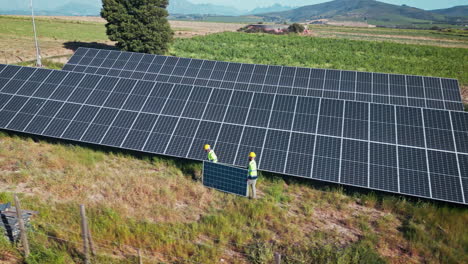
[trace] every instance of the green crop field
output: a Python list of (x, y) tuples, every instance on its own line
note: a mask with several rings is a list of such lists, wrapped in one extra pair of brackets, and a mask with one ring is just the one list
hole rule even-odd
[(468, 84), (468, 49), (456, 48), (444, 48), (440, 47), (382, 42), (358, 41), (343, 39), (313, 38), (298, 36), (278, 36), (263, 34), (252, 34), (224, 33), (189, 39), (181, 39), (176, 41), (170, 53), (175, 56), (240, 62), (325, 68), (419, 75), (457, 78), (463, 86)]

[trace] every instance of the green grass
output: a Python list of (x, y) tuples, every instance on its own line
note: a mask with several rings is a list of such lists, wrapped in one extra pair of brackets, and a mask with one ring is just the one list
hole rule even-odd
[(325, 68), (419, 75), (456, 78), (464, 85), (468, 84), (468, 49), (456, 48), (449, 48), (381, 42), (359, 41), (340, 39), (309, 38), (298, 36), (279, 36), (263, 34), (223, 33), (208, 36), (177, 40), (170, 51), (171, 55), (196, 58), (240, 62)]
[[(111, 153), (101, 150), (62, 144), (54, 144), (1, 134), (0, 167), (5, 173), (0, 179), (12, 187), (21, 185), (25, 188), (34, 187), (36, 191), (19, 195), (24, 209), (38, 210), (39, 214), (33, 220), (33, 228), (29, 233), (32, 253), (27, 263), (81, 263), (81, 249), (79, 203), (87, 203), (87, 215), (98, 254), (93, 260), (97, 263), (136, 263), (136, 248), (142, 248), (146, 263), (157, 263), (164, 260), (171, 263), (219, 263), (220, 258), (228, 259), (228, 263), (271, 263), (274, 252), (282, 252), (284, 263), (375, 263), (404, 262), (420, 258), (429, 263), (464, 263), (467, 259), (468, 238), (465, 226), (468, 221), (467, 209), (422, 202), (415, 203), (399, 197), (376, 194), (345, 193), (342, 188), (317, 187), (305, 180), (285, 179), (277, 175), (263, 174), (258, 185), (262, 197), (254, 201), (206, 189), (194, 180), (201, 172), (200, 163), (161, 157), (153, 158), (145, 156), (139, 158), (120, 152)], [(185, 200), (198, 200), (196, 192), (209, 197), (198, 219), (187, 221), (155, 221), (139, 216), (142, 211), (137, 207), (130, 211), (125, 210), (136, 196), (141, 207), (151, 201), (154, 205), (147, 216), (165, 215), (169, 217), (177, 212), (174, 206), (163, 207), (169, 200), (175, 199), (175, 205)], [(0, 255), (21, 259), (20, 250), (0, 238)], [(345, 229), (356, 230), (361, 236), (354, 241), (349, 241), (346, 234), (327, 229), (329, 220)], [(12, 192), (0, 192), (0, 203), (13, 201)], [(88, 197), (96, 195), (94, 189), (106, 196), (116, 195), (97, 202)], [(379, 250), (383, 248), (389, 248), (396, 251), (391, 258), (382, 256)], [(343, 216), (342, 221), (334, 217), (322, 219), (325, 212)], [(135, 180), (153, 187), (152, 191), (136, 184)], [(323, 228), (308, 230), (311, 226), (320, 225), (325, 220)], [(159, 170), (148, 174), (144, 171), (151, 168)], [(113, 203), (113, 199), (122, 196), (124, 200)], [(106, 187), (109, 183), (111, 188), (106, 195)], [(158, 180), (153, 183), (148, 176)], [(126, 191), (133, 187), (136, 191)]]
[[(58, 20), (40, 18), (36, 19), (38, 31), (38, 35), (40, 38), (44, 38), (64, 40), (76, 40), (85, 42), (104, 41), (109, 40), (106, 34), (106, 30), (103, 23), (99, 23), (76, 21)], [(30, 19), (22, 17), (0, 16), (0, 33), (17, 37), (31, 37), (32, 31), (32, 25)]]
[[(55, 62), (50, 59), (54, 59), (52, 58), (47, 58), (49, 59), (45, 59), (41, 60), (42, 64), (45, 68), (59, 70), (63, 69), (64, 63)], [(23, 66), (31, 67), (35, 67), (36, 65), (36, 61), (25, 61), (27, 62), (18, 63), (18, 65)]]

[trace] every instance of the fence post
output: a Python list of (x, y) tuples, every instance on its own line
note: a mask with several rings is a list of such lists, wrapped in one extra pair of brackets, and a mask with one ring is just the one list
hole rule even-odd
[(138, 249), (138, 254), (139, 264), (143, 264), (143, 259), (142, 258), (141, 251), (142, 250)]
[(92, 256), (96, 256), (95, 249), (91, 233), (88, 223), (86, 222), (87, 231), (88, 235), (89, 246), (91, 251)]
[(20, 202), (17, 195), (15, 194), (14, 193), (14, 198), (17, 216), (20, 230), (20, 233), (21, 241), (24, 251), (25, 258), (27, 258), (29, 256), (30, 252), (28, 240), (25, 227), (23, 218), (23, 214), (21, 208)]
[(85, 209), (84, 205), (80, 205), (81, 223), (82, 234), (83, 244), (83, 248), (85, 260), (85, 264), (90, 264), (89, 255), (89, 249), (88, 232), (86, 216)]
[(275, 264), (281, 264), (281, 254), (276, 252), (275, 251), (274, 258)]

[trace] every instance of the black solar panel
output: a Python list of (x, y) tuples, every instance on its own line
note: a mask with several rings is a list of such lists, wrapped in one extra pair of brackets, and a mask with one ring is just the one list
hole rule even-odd
[(247, 178), (248, 170), (240, 168), (217, 163), (205, 162), (203, 164), (203, 177), (202, 181), (205, 186), (219, 190), (225, 192), (235, 194), (242, 196), (247, 196)]
[(457, 80), (431, 77), (390, 74), (304, 68), (246, 64), (172, 57), (137, 53), (103, 50), (84, 48), (79, 48), (63, 69), (67, 71), (81, 72), (135, 79), (219, 88), (235, 90), (277, 94), (319, 97), (386, 104), (463, 111), (463, 106)]
[[(462, 112), (409, 107), (321, 98), (227, 90), (206, 87), (146, 81), (61, 71), (13, 66), (3, 66), (0, 75), (0, 125), (2, 129), (140, 151), (199, 160), (207, 158), (202, 148), (204, 144), (212, 145), (222, 163), (246, 167), (248, 152), (255, 151), (258, 156), (258, 166), (260, 170), (434, 199), (466, 204), (468, 156), (468, 113)], [(25, 95), (18, 93), (26, 86), (37, 87)], [(79, 89), (85, 91), (79, 100), (71, 100)], [(185, 111), (192, 106), (194, 111)]]

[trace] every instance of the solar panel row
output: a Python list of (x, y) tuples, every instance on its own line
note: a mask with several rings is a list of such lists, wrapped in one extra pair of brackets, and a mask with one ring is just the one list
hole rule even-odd
[(235, 194), (243, 196), (247, 196), (247, 169), (229, 166), (223, 164), (207, 162), (203, 162), (203, 177), (202, 181), (205, 186), (226, 192)]
[(206, 159), (202, 148), (205, 143), (213, 145), (222, 163), (244, 166), (249, 152), (257, 152), (259, 169), (267, 171), (380, 190), (466, 204), (468, 180), (468, 113), (308, 97), (240, 91), (146, 81), (79, 73), (0, 65), (0, 127), (9, 130), (141, 151), (200, 160)]
[(357, 101), (452, 110), (462, 111), (463, 107), (457, 80), (429, 77), (362, 72), (275, 66), (234, 63), (204, 60), (105, 50), (79, 48), (63, 70), (135, 79), (219, 88), (267, 93), (331, 98)]

